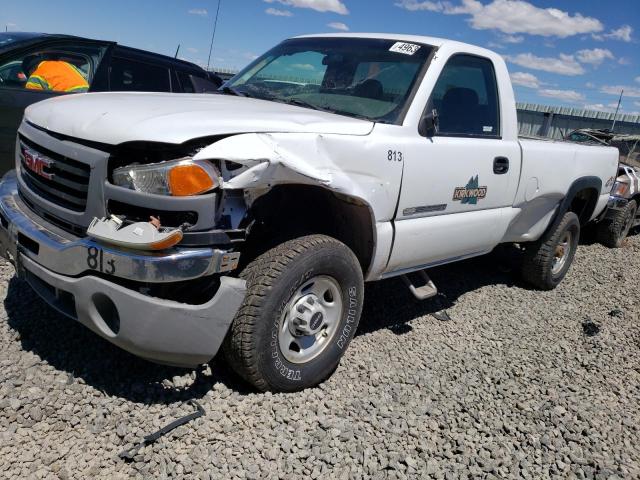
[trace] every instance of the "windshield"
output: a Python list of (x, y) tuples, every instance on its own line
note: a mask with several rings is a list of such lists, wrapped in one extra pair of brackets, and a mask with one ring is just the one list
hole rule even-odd
[(432, 50), (431, 46), (381, 39), (335, 38), (306, 38), (287, 40), (258, 59), (225, 84), (223, 91), (240, 95), (291, 104), (383, 123), (400, 123), (415, 84)]

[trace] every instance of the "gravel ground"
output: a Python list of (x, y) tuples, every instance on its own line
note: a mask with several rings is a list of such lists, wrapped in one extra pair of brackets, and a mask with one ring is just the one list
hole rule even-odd
[[(370, 285), (359, 332), (334, 376), (318, 388), (295, 394), (255, 394), (218, 363), (192, 371), (156, 366), (126, 354), (71, 321), (51, 312), (25, 284), (12, 278), (13, 268), (0, 263), (0, 295), (5, 298), (0, 317), (0, 475), (9, 478), (413, 478), (417, 477), (640, 478), (640, 334), (638, 285), (640, 281), (640, 234), (619, 250), (609, 250), (597, 244), (582, 244), (568, 278), (553, 292), (536, 292), (525, 287), (513, 272), (518, 253), (505, 248), (486, 257), (435, 270), (432, 276), (444, 295), (421, 303), (414, 300), (399, 280)], [(178, 429), (141, 451), (130, 464), (118, 459), (116, 454), (156, 429), (191, 410), (188, 399), (199, 400), (207, 415)], [(451, 321), (439, 320), (430, 315), (446, 307)]]

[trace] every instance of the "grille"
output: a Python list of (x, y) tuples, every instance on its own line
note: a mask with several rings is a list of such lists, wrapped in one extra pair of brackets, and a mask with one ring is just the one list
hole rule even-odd
[(82, 213), (86, 207), (90, 175), (90, 166), (51, 151), (34, 143), (21, 135), (20, 137), (21, 147), (20, 159), (21, 163), (21, 178), (30, 189), (39, 196), (64, 208)]

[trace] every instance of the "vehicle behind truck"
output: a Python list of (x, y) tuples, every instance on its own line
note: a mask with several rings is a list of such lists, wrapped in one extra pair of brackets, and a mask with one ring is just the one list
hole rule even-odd
[(286, 40), (250, 64), (222, 87), (218, 95), (205, 96), (144, 93), (89, 93), (42, 102), (27, 109), (16, 142), (16, 169), (0, 183), (0, 253), (15, 265), (17, 274), (53, 307), (122, 348), (151, 361), (189, 367), (210, 361), (221, 349), (229, 366), (259, 390), (294, 391), (317, 385), (333, 373), (358, 328), (364, 300), (364, 282), (401, 276), (418, 300), (436, 296), (437, 287), (427, 274), (431, 267), (486, 254), (499, 244), (516, 243), (523, 250), (522, 277), (536, 288), (554, 289), (567, 274), (577, 249), (581, 227), (604, 211), (619, 162), (616, 149), (518, 138), (514, 96), (506, 66), (499, 54), (470, 45), (429, 37), (386, 34), (341, 34), (300, 37)]

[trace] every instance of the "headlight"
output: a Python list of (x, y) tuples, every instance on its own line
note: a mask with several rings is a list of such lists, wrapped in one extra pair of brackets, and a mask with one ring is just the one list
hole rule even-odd
[(115, 169), (113, 173), (113, 181), (115, 185), (146, 193), (177, 196), (186, 196), (202, 194), (221, 186), (221, 177), (218, 171), (210, 162), (201, 160), (195, 161), (189, 157), (180, 159), (150, 164), (135, 164)]
[(626, 197), (627, 194), (629, 190), (629, 184), (624, 182), (616, 181), (613, 186), (612, 188), (611, 195), (621, 197)]

